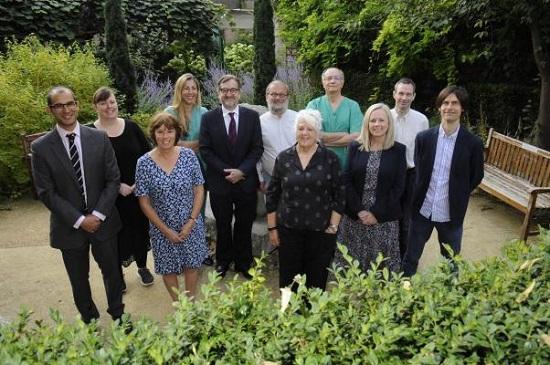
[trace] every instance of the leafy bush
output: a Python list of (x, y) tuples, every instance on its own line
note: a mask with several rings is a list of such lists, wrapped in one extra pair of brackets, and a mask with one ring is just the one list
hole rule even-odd
[(107, 70), (94, 56), (92, 48), (74, 45), (67, 48), (61, 46), (42, 44), (36, 37), (32, 36), (19, 43), (9, 43), (6, 54), (0, 56), (0, 146), (0, 194), (11, 194), (23, 188), (29, 181), (27, 170), (22, 161), (22, 150), (20, 135), (49, 130), (54, 123), (46, 110), (46, 93), (53, 85), (65, 85), (71, 87), (75, 92), (80, 105), (79, 120), (84, 123), (94, 120), (95, 116), (91, 104), (92, 95), (98, 87), (110, 84)]
[(0, 363), (55, 363), (232, 364), (260, 364), (267, 361), (283, 364), (546, 364), (550, 362), (550, 234), (543, 232), (539, 243), (529, 246), (517, 244), (507, 247), (506, 258), (491, 258), (482, 262), (468, 263), (458, 258), (459, 275), (453, 274), (446, 263), (414, 277), (410, 283), (382, 269), (363, 274), (355, 261), (347, 272), (340, 269), (335, 272), (336, 281), (328, 292), (304, 289), (302, 277), (297, 295), (291, 295), (288, 306), (273, 297), (260, 274), (261, 264), (253, 280), (248, 282), (228, 281), (228, 290), (221, 290), (214, 274), (210, 278), (210, 284), (202, 287), (203, 299), (192, 304), (182, 295), (177, 309), (166, 326), (161, 327), (147, 319), (135, 321), (133, 332), (126, 337), (120, 328), (113, 328), (110, 334), (97, 334), (95, 326), (86, 326), (81, 322), (69, 325), (53, 312), (53, 326), (38, 320), (35, 327), (29, 324), (29, 314), (24, 312), (16, 322), (0, 326)]
[(224, 56), (227, 69), (232, 73), (236, 74), (241, 73), (253, 73), (254, 50), (254, 46), (241, 43), (233, 43), (233, 44), (226, 46), (224, 50)]

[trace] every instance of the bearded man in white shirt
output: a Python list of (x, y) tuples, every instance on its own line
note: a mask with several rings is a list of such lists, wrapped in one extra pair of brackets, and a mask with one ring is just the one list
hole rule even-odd
[(260, 116), (264, 151), (260, 161), (257, 166), (261, 190), (265, 193), (271, 177), (276, 157), (279, 153), (295, 144), (296, 138), (294, 125), (297, 112), (293, 110), (288, 110), (289, 96), (289, 90), (288, 85), (278, 79), (270, 83), (266, 89), (266, 100), (269, 110)]
[(395, 122), (395, 140), (406, 146), (407, 173), (405, 189), (402, 198), (402, 208), (403, 216), (399, 223), (400, 229), (399, 239), (401, 259), (404, 255), (407, 247), (407, 240), (411, 215), (411, 207), (413, 187), (415, 176), (414, 152), (416, 135), (422, 131), (428, 129), (429, 125), (427, 117), (423, 114), (411, 108), (411, 105), (414, 100), (416, 95), (415, 90), (416, 86), (413, 80), (406, 78), (402, 78), (394, 85), (393, 97), (395, 101), (395, 107), (391, 110), (392, 116)]

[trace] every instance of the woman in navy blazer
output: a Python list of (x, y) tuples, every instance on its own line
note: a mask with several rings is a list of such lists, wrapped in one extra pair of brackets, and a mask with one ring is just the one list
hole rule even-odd
[[(402, 215), (401, 200), (405, 185), (406, 167), (405, 146), (394, 140), (394, 122), (389, 109), (385, 104), (379, 103), (373, 105), (366, 111), (360, 136), (348, 146), (348, 161), (344, 174), (346, 189), (346, 211), (339, 228), (339, 241), (346, 245), (351, 256), (359, 262), (365, 272), (380, 253), (386, 258), (384, 265), (392, 271), (400, 270), (399, 237), (399, 219)], [(337, 261), (344, 266), (343, 258), (338, 254)]]

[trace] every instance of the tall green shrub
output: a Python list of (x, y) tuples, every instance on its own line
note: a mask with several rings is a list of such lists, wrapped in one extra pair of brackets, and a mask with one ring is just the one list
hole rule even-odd
[(107, 0), (105, 3), (105, 28), (106, 50), (107, 61), (111, 75), (114, 81), (114, 85), (121, 93), (125, 95), (124, 106), (127, 112), (131, 113), (135, 110), (136, 102), (136, 76), (133, 64), (130, 59), (126, 28), (126, 22), (122, 10), (120, 0)]
[(254, 44), (255, 48), (254, 63), (254, 103), (261, 105), (265, 104), (265, 90), (267, 86), (273, 79), (276, 72), (275, 55), (275, 42), (273, 16), (273, 9), (271, 4), (271, 0), (257, 0), (254, 6)]
[(43, 44), (35, 37), (31, 36), (19, 43), (8, 43), (6, 54), (0, 55), (0, 194), (5, 195), (19, 191), (27, 186), (29, 179), (26, 168), (22, 160), (23, 153), (20, 140), (20, 135), (49, 130), (52, 126), (52, 120), (46, 109), (46, 93), (53, 85), (67, 85), (75, 91), (80, 107), (79, 121), (86, 123), (96, 119), (91, 104), (91, 97), (98, 87), (110, 84), (107, 69), (95, 58), (93, 50), (89, 47), (49, 45)]

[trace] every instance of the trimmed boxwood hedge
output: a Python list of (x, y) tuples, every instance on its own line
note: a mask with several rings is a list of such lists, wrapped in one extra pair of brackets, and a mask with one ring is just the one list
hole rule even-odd
[(416, 276), (409, 282), (382, 269), (363, 274), (354, 262), (348, 271), (337, 269), (329, 291), (306, 290), (302, 284), (283, 311), (281, 303), (265, 285), (260, 261), (254, 280), (247, 282), (229, 281), (227, 290), (221, 290), (213, 274), (208, 285), (203, 286), (203, 298), (194, 304), (182, 297), (168, 323), (162, 327), (150, 320), (142, 319), (134, 322), (134, 331), (127, 335), (118, 326), (103, 332), (94, 325), (87, 326), (80, 321), (67, 325), (56, 311), (52, 311), (53, 324), (37, 321), (31, 324), (30, 313), (22, 313), (17, 321), (0, 326), (0, 364), (262, 364), (267, 363), (294, 364), (550, 364), (550, 235), (543, 231), (538, 243), (528, 246), (515, 243), (506, 247), (504, 258), (491, 258), (475, 263), (465, 262), (457, 256), (458, 274), (454, 274), (445, 262)]

